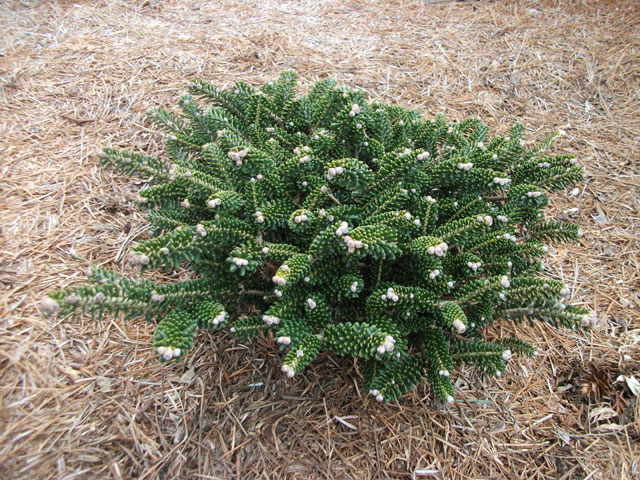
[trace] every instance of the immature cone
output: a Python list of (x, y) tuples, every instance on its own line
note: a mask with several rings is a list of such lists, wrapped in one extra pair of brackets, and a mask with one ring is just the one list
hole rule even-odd
[(47, 296), (42, 298), (39, 304), (42, 311), (49, 314), (52, 314), (56, 312), (60, 309), (60, 304), (55, 300)]

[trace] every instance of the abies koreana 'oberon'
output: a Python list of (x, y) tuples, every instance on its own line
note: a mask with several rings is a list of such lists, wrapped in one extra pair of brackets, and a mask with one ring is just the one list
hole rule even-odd
[[(475, 365), (491, 375), (500, 375), (512, 354), (533, 354), (533, 346), (515, 337), (489, 342), (483, 336), (485, 326), (500, 319), (516, 323), (540, 321), (567, 328), (587, 327), (595, 320), (588, 309), (562, 302), (569, 292), (562, 282), (544, 277), (541, 260), (549, 243), (577, 239), (578, 226), (544, 218), (549, 193), (580, 182), (584, 172), (571, 156), (546, 153), (554, 136), (536, 146), (526, 145), (523, 126), (515, 123), (506, 136), (490, 138), (486, 126), (475, 118), (452, 124), (442, 116), (424, 120), (418, 112), (365, 100), (364, 94), (327, 80), (316, 83), (306, 97), (296, 94), (296, 76), (289, 71), (258, 89), (240, 81), (231, 89), (221, 89), (199, 80), (179, 102), (180, 115), (159, 108), (150, 114), (150, 122), (166, 131), (166, 160), (106, 147), (100, 154), (105, 164), (148, 181), (138, 198), (155, 235), (134, 247), (130, 262), (140, 268), (173, 271), (182, 266), (193, 272), (192, 279), (169, 284), (123, 277), (103, 268), (92, 269), (87, 285), (52, 292), (40, 303), (43, 310), (64, 315), (76, 310), (142, 316), (157, 322), (153, 345), (161, 362), (175, 360), (188, 355), (198, 328), (226, 329), (242, 340), (271, 330), (283, 353), (282, 372), (292, 378), (323, 352), (356, 356), (361, 363), (366, 389), (379, 401), (391, 401), (427, 378), (435, 394), (444, 401), (453, 402), (454, 390), (450, 376), (459, 364)], [(237, 315), (239, 305), (251, 305), (255, 315)]]

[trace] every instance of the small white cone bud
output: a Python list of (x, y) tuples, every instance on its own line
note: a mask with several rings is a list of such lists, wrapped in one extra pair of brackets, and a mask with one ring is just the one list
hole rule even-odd
[(46, 296), (40, 300), (40, 309), (47, 313), (53, 313), (57, 312), (60, 308), (60, 304), (55, 300), (50, 297)]
[(308, 300), (307, 298), (307, 303), (310, 309), (314, 309), (317, 305), (315, 301), (313, 299), (309, 298)]
[(379, 394), (377, 396), (376, 394), (376, 399), (378, 402), (382, 402), (384, 399), (383, 395)]
[(78, 303), (79, 299), (78, 295), (72, 294), (65, 298), (65, 304), (72, 305), (74, 305)]
[(267, 247), (263, 247), (261, 251), (265, 255), (269, 253), (269, 248)]
[(386, 349), (385, 349), (384, 345), (380, 345), (377, 349), (377, 353), (380, 355), (384, 355), (386, 353)]
[(510, 349), (506, 349), (502, 354), (502, 359), (505, 360), (505, 361), (510, 359), (512, 355), (512, 353)]
[(505, 288), (509, 288), (510, 284), (510, 282), (507, 276), (502, 276), (500, 282), (502, 287)]
[(284, 277), (276, 275), (272, 279), (272, 281), (276, 284), (280, 286), (284, 286), (286, 284), (286, 280)]
[(454, 403), (454, 398), (450, 395), (448, 395), (446, 399), (447, 403), (450, 404)]
[(453, 322), (453, 326), (457, 331), (457, 332), (461, 334), (465, 332), (466, 331), (466, 327), (463, 322), (457, 319)]
[(427, 253), (431, 255), (435, 254), (436, 249), (437, 248), (433, 246), (429, 246), (427, 249)]

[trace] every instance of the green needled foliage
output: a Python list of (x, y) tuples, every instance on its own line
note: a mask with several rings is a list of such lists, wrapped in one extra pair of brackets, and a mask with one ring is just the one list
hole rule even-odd
[[(295, 73), (287, 72), (258, 89), (240, 81), (227, 91), (199, 80), (179, 102), (181, 115), (158, 109), (150, 114), (150, 122), (167, 132), (167, 158), (161, 159), (105, 147), (100, 157), (116, 170), (148, 180), (137, 200), (148, 215), (154, 237), (135, 246), (130, 261), (143, 270), (189, 268), (194, 279), (171, 284), (125, 278), (103, 268), (94, 268), (86, 285), (53, 292), (41, 302), (43, 311), (65, 315), (75, 311), (122, 313), (158, 321), (153, 347), (162, 362), (183, 358), (192, 346), (197, 328), (225, 328), (242, 340), (271, 330), (283, 352), (282, 370), (289, 378), (299, 373), (322, 352), (356, 356), (362, 364), (366, 389), (379, 401), (392, 401), (426, 378), (439, 398), (452, 403), (454, 392), (451, 376), (456, 365), (476, 365), (492, 375), (501, 375), (511, 354), (533, 355), (534, 347), (515, 337), (491, 343), (483, 337), (484, 327), (495, 321), (542, 321), (565, 328), (587, 327), (595, 320), (588, 309), (562, 303), (569, 291), (560, 281), (544, 279), (541, 259), (548, 250), (543, 242), (576, 240), (578, 226), (543, 218), (549, 193), (580, 182), (583, 172), (571, 156), (547, 154), (552, 139), (528, 148), (521, 124), (513, 126), (506, 137), (489, 138), (487, 126), (475, 119), (448, 123), (443, 116), (423, 120), (419, 112), (366, 101), (362, 92), (339, 86), (331, 79), (316, 83), (306, 97), (297, 94)], [(254, 315), (237, 315), (249, 306)]]

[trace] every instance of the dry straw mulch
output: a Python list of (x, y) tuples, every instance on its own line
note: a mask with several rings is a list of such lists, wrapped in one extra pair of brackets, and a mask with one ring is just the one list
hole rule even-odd
[[(639, 259), (640, 9), (635, 1), (536, 1), (468, 2), (311, 0), (243, 2), (116, 0), (84, 2), (2, 2), (0, 50), (0, 224), (2, 235), (0, 262), (0, 477), (6, 479), (178, 478), (495, 479), (630, 479), (638, 476), (640, 426), (637, 400), (621, 376), (640, 378)], [(279, 356), (268, 338), (245, 346), (222, 334), (203, 334), (184, 365), (158, 365), (150, 347), (152, 328), (143, 321), (93, 320), (89, 317), (45, 319), (35, 310), (36, 301), (48, 290), (82, 282), (88, 261), (131, 273), (122, 260), (147, 227), (131, 201), (139, 185), (100, 169), (94, 154), (99, 146), (116, 146), (160, 155), (163, 138), (144, 121), (144, 112), (156, 105), (174, 106), (192, 78), (201, 77), (222, 85), (241, 79), (258, 84), (289, 68), (297, 70), (304, 84), (330, 75), (374, 98), (460, 119), (475, 114), (501, 133), (516, 119), (525, 123), (533, 140), (558, 127), (567, 133), (557, 150), (574, 152), (587, 169), (587, 184), (553, 200), (553, 215), (581, 222), (585, 233), (580, 245), (560, 246), (549, 251), (549, 274), (566, 280), (576, 302), (584, 302), (599, 313), (600, 327), (590, 332), (555, 331), (544, 324), (518, 327), (519, 333), (534, 342), (541, 354), (533, 360), (515, 359), (501, 380), (486, 379), (472, 370), (460, 372), (457, 404), (444, 408), (423, 388), (386, 407), (377, 404), (357, 389), (359, 373), (348, 360), (327, 356), (291, 382), (278, 373)], [(495, 329), (495, 335), (509, 334), (515, 328), (506, 322)]]

